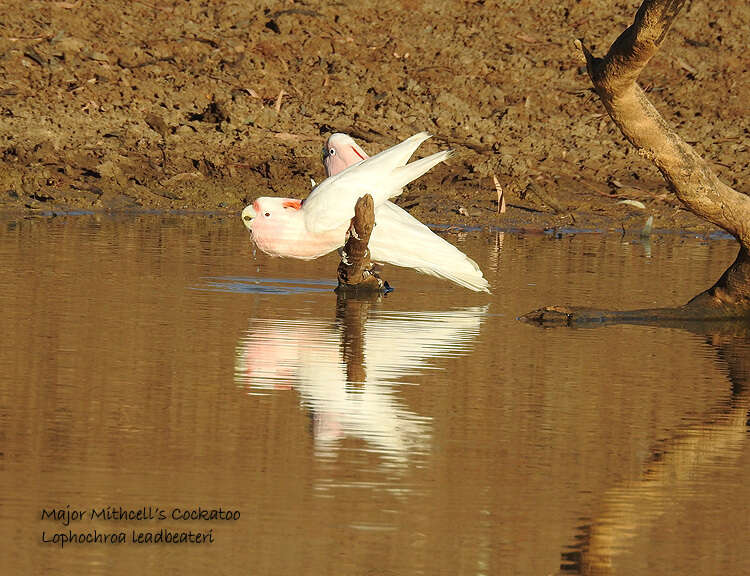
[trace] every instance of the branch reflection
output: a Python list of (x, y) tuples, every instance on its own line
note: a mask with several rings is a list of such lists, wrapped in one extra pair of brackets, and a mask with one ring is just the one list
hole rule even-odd
[(735, 461), (742, 455), (748, 434), (748, 418), (750, 410), (750, 327), (742, 323), (692, 323), (681, 327), (705, 337), (717, 353), (717, 361), (724, 365), (732, 387), (729, 396), (706, 415), (703, 423), (676, 429), (670, 437), (652, 448), (650, 456), (639, 476), (609, 490), (600, 501), (597, 512), (591, 521), (578, 528), (577, 543), (571, 551), (562, 554), (561, 572), (588, 575), (608, 575), (618, 573), (616, 559), (630, 550), (634, 539), (653, 526), (661, 516), (685, 506), (686, 500), (695, 492), (693, 487), (715, 472), (717, 464)]

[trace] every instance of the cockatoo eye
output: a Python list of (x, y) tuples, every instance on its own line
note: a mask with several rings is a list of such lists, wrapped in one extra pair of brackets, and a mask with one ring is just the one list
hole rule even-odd
[(248, 216), (250, 215), (246, 215), (243, 217), (245, 221), (249, 221), (252, 220), (252, 217)]
[(271, 216), (270, 212), (265, 212), (264, 216), (266, 217), (270, 217)]
[(332, 148), (328, 150), (328, 155), (331, 156), (335, 156), (336, 152), (336, 150)]

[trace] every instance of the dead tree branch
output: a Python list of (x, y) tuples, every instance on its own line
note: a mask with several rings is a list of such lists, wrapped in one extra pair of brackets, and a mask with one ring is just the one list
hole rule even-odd
[(689, 210), (727, 231), (740, 241), (741, 247), (736, 260), (714, 286), (697, 296), (680, 308), (620, 313), (571, 308), (549, 307), (526, 314), (523, 319), (543, 323), (555, 317), (557, 323), (572, 323), (578, 319), (623, 320), (630, 314), (654, 318), (685, 319), (744, 317), (750, 316), (750, 197), (721, 182), (708, 165), (665, 121), (636, 82), (638, 76), (658, 50), (685, 0), (645, 0), (636, 14), (633, 24), (617, 38), (604, 58), (594, 57), (583, 43), (579, 43), (587, 62), (587, 69), (595, 89), (609, 114), (626, 138), (638, 149), (640, 154), (654, 162), (678, 198)]
[(654, 162), (677, 196), (690, 210), (732, 234), (746, 247), (750, 248), (750, 197), (735, 190), (720, 181), (707, 164), (666, 122), (648, 99), (636, 81), (641, 72), (656, 53), (685, 0), (646, 0), (640, 7), (633, 23), (612, 45), (603, 60), (595, 57), (581, 44), (587, 63), (587, 68), (594, 87), (613, 120), (630, 142), (639, 149), (640, 153)]

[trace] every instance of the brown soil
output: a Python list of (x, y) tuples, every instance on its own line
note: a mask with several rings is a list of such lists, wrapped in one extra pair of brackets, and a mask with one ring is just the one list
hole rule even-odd
[[(4, 1), (0, 21), (0, 210), (38, 211), (148, 209), (238, 210), (258, 195), (306, 196), (310, 178), (323, 178), (320, 150), (327, 133), (348, 131), (373, 153), (423, 129), (435, 134), (420, 153), (455, 146), (459, 154), (410, 187), (398, 201), (425, 222), (469, 226), (564, 226), (639, 229), (651, 214), (655, 227), (712, 230), (675, 201), (655, 168), (628, 146), (592, 93), (584, 65), (571, 40), (581, 37), (600, 54), (631, 21), (639, 2), (572, 1), (560, 2), (420, 1), (343, 3), (143, 0)], [(660, 110), (715, 168), (727, 183), (740, 189), (750, 174), (747, 119), (750, 76), (747, 41), (750, 36), (750, 4), (726, 0), (713, 3), (688, 2), (659, 55), (640, 78)], [(499, 216), (491, 173), (494, 169), (507, 194), (508, 212)], [(641, 200), (646, 210), (618, 203), (623, 199)]]

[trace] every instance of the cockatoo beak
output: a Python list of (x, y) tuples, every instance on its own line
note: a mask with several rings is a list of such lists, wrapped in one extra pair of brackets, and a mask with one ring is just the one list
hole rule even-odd
[(255, 207), (255, 203), (254, 203), (244, 208), (241, 214), (243, 221), (247, 227), (252, 223), (252, 221), (257, 215)]

